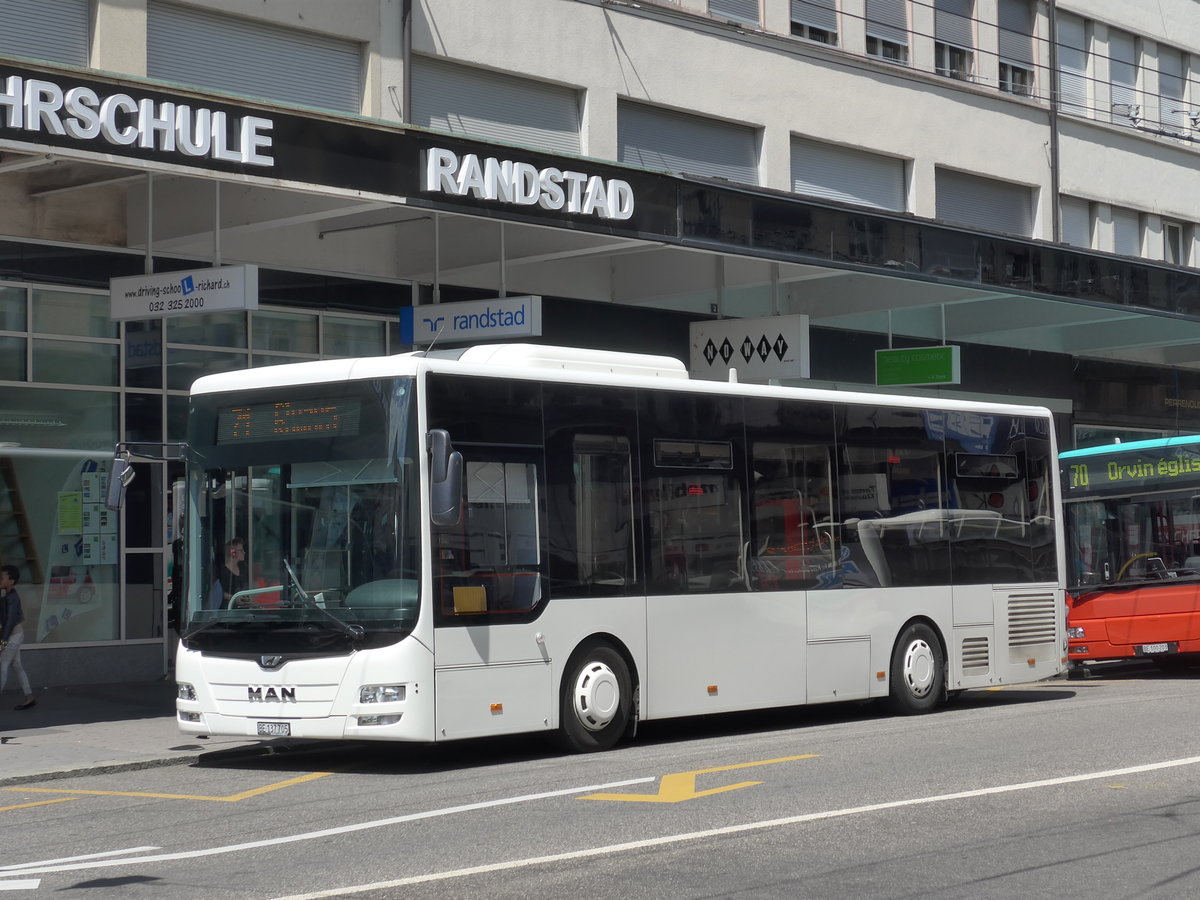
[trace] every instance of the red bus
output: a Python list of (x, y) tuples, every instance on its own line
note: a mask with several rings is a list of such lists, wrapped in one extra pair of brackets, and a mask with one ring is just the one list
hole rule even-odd
[(1107, 445), (1060, 453), (1068, 556), (1068, 656), (1076, 673), (1085, 661), (1148, 658), (1163, 667), (1200, 661), (1200, 435)]

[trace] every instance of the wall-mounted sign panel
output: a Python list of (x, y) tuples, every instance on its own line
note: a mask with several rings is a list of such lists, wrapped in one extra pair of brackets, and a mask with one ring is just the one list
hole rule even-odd
[(876, 351), (876, 385), (883, 386), (961, 384), (960, 348), (956, 345), (918, 348), (907, 348)]
[(401, 308), (400, 313), (400, 337), (402, 343), (417, 346), (428, 346), (436, 340), (438, 344), (487, 341), (542, 335), (541, 297), (526, 295), (465, 302), (432, 304)]
[(809, 328), (808, 317), (803, 314), (749, 319), (730, 319), (690, 323), (691, 349), (689, 371), (693, 378), (728, 381), (730, 370), (736, 370), (739, 381), (765, 381), (771, 379), (810, 378)]
[(208, 313), (220, 311), (258, 308), (258, 266), (242, 265), (116, 278), (110, 279), (110, 316), (113, 321), (149, 319)]

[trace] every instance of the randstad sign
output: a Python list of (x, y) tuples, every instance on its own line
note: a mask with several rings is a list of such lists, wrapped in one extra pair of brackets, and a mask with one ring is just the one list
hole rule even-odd
[(538, 168), (529, 163), (479, 156), (473, 153), (457, 154), (450, 150), (436, 147), (424, 151), (423, 187), (426, 192), (438, 192), (519, 206), (536, 206), (542, 209), (611, 220), (628, 220), (634, 211), (634, 195), (631, 185), (625, 180), (554, 167)]
[(541, 336), (541, 296), (514, 296), (484, 300), (438, 304), (428, 304), (400, 309), (401, 343), (422, 347), (433, 343), (496, 340), (517, 337)]

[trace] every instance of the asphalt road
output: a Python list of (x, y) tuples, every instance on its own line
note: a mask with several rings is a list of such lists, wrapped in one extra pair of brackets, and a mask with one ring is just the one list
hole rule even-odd
[(535, 737), (429, 746), (342, 744), (201, 759), (197, 764), (0, 788), (0, 893), (22, 896), (197, 898), (351, 896), (375, 897), (866, 898), (1172, 898), (1200, 895), (1200, 672), (1163, 675), (1152, 670), (1124, 669), (1099, 678), (966, 693), (935, 715), (900, 719), (858, 703), (645, 725), (636, 740), (603, 755), (563, 756)]

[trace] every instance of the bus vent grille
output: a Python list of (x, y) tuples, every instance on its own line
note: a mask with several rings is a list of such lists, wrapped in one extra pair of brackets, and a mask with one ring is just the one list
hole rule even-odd
[(1020, 647), (1047, 644), (1054, 644), (1056, 635), (1056, 603), (1055, 596), (1052, 592), (1013, 594), (1008, 597), (1008, 629), (1010, 647)]
[(961, 646), (962, 669), (964, 675), (986, 674), (990, 668), (990, 656), (989, 639), (985, 636), (963, 638)]

